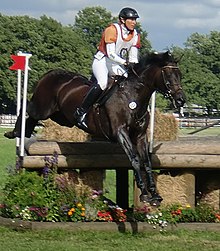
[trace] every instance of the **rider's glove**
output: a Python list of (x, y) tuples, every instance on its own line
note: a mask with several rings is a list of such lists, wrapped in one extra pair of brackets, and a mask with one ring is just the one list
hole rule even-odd
[(135, 63), (126, 62), (125, 64), (124, 64), (126, 69), (128, 70), (126, 71), (131, 71), (133, 68), (135, 64)]

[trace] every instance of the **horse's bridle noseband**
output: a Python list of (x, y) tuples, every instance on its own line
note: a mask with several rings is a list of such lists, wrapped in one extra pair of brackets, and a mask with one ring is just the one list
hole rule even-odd
[[(163, 66), (161, 69), (162, 77), (164, 82), (165, 88), (166, 86), (166, 91), (163, 93), (161, 94), (163, 94), (165, 98), (172, 98), (172, 94), (171, 93), (172, 91), (170, 87), (172, 85), (168, 79), (167, 80), (166, 75), (164, 71), (164, 70), (168, 68), (169, 69), (178, 69), (179, 71), (179, 67), (178, 66), (174, 66), (168, 65), (167, 66)], [(175, 92), (175, 93), (179, 91), (180, 90), (182, 90), (182, 88), (180, 85), (179, 87)]]

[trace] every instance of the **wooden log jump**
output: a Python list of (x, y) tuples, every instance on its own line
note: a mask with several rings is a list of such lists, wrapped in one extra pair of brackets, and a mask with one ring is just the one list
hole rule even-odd
[[(181, 140), (173, 141), (155, 142), (153, 147), (152, 160), (153, 169), (162, 170), (163, 174), (157, 176), (157, 186), (165, 202), (173, 202), (177, 199), (170, 200), (172, 194), (176, 193), (182, 199), (180, 203), (190, 204), (194, 206), (196, 202), (196, 190), (200, 189), (199, 183), (205, 184), (198, 172), (203, 172), (206, 177), (206, 171), (212, 170), (216, 172), (207, 184), (207, 188), (214, 179), (220, 179), (220, 139), (204, 140)], [(88, 174), (88, 180), (91, 180), (90, 175), (91, 171), (99, 172), (102, 178), (104, 169), (111, 169), (116, 170), (116, 199), (117, 204), (124, 208), (128, 208), (128, 170), (132, 168), (130, 162), (120, 146), (116, 143), (111, 143), (102, 141), (84, 142), (65, 142), (37, 141), (35, 142), (30, 142), (25, 146), (27, 153), (22, 162), (22, 166), (27, 169), (32, 170), (43, 168), (45, 165), (45, 156), (52, 157), (55, 152), (58, 154), (58, 169), (64, 170), (79, 169), (83, 172)], [(138, 192), (135, 188), (134, 203), (135, 206), (140, 206), (138, 198)], [(172, 176), (163, 176), (165, 172), (171, 174), (175, 171), (175, 183)], [(169, 184), (168, 188), (164, 188), (164, 182), (165, 178)], [(179, 188), (172, 188), (176, 182)], [(171, 194), (165, 194), (170, 190)], [(218, 196), (218, 201), (215, 199), (219, 204), (220, 200)], [(206, 193), (206, 188), (202, 188)]]
[[(28, 155), (23, 158), (23, 167), (28, 168), (43, 168), (45, 164), (44, 156), (52, 156), (55, 151), (58, 155), (58, 168), (93, 168), (108, 169), (123, 168), (130, 169), (132, 168), (128, 159), (121, 147), (117, 144), (106, 142), (58, 142), (38, 141), (26, 147)], [(158, 142), (154, 144), (152, 159), (152, 164), (154, 169), (176, 169), (180, 168), (189, 169), (209, 169), (211, 168), (216, 169), (220, 168), (220, 141), (202, 141), (184, 141)]]

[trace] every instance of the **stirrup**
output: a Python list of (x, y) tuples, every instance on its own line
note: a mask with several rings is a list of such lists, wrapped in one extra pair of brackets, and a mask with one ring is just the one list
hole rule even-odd
[(83, 115), (77, 118), (77, 126), (81, 129), (87, 132), (88, 132), (89, 129), (85, 121), (85, 116), (86, 118), (87, 113), (84, 113)]
[(89, 131), (89, 129), (85, 123), (86, 122), (78, 122), (77, 125), (77, 127), (87, 132)]

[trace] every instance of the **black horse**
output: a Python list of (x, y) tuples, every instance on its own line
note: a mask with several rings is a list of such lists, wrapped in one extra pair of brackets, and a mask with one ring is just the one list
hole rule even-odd
[[(118, 77), (114, 84), (106, 94), (100, 98), (99, 102), (94, 105), (87, 115), (87, 122), (89, 129), (89, 133), (99, 138), (104, 137), (111, 141), (117, 142), (121, 145), (128, 157), (133, 167), (137, 185), (141, 191), (140, 200), (144, 202), (148, 202), (159, 205), (162, 199), (160, 195), (158, 194), (152, 173), (151, 161), (149, 156), (147, 136), (146, 132), (149, 122), (149, 118), (148, 107), (151, 96), (154, 91), (162, 93), (171, 100), (174, 107), (182, 107), (185, 101), (184, 94), (180, 82), (181, 74), (176, 61), (171, 53), (168, 51), (164, 53), (153, 53), (145, 56), (129, 71), (128, 78)], [(74, 112), (80, 105), (91, 84), (89, 80), (82, 75), (60, 70), (52, 70), (43, 76), (39, 82), (27, 107), (28, 118), (26, 120), (26, 129), (25, 136), (30, 137), (39, 120), (51, 119), (59, 124), (64, 126), (73, 127), (76, 123), (74, 116)], [(6, 137), (11, 138), (20, 137), (21, 125), (21, 115), (20, 113), (13, 131), (5, 133)], [(146, 176), (145, 183), (141, 175), (141, 170), (145, 170)]]

